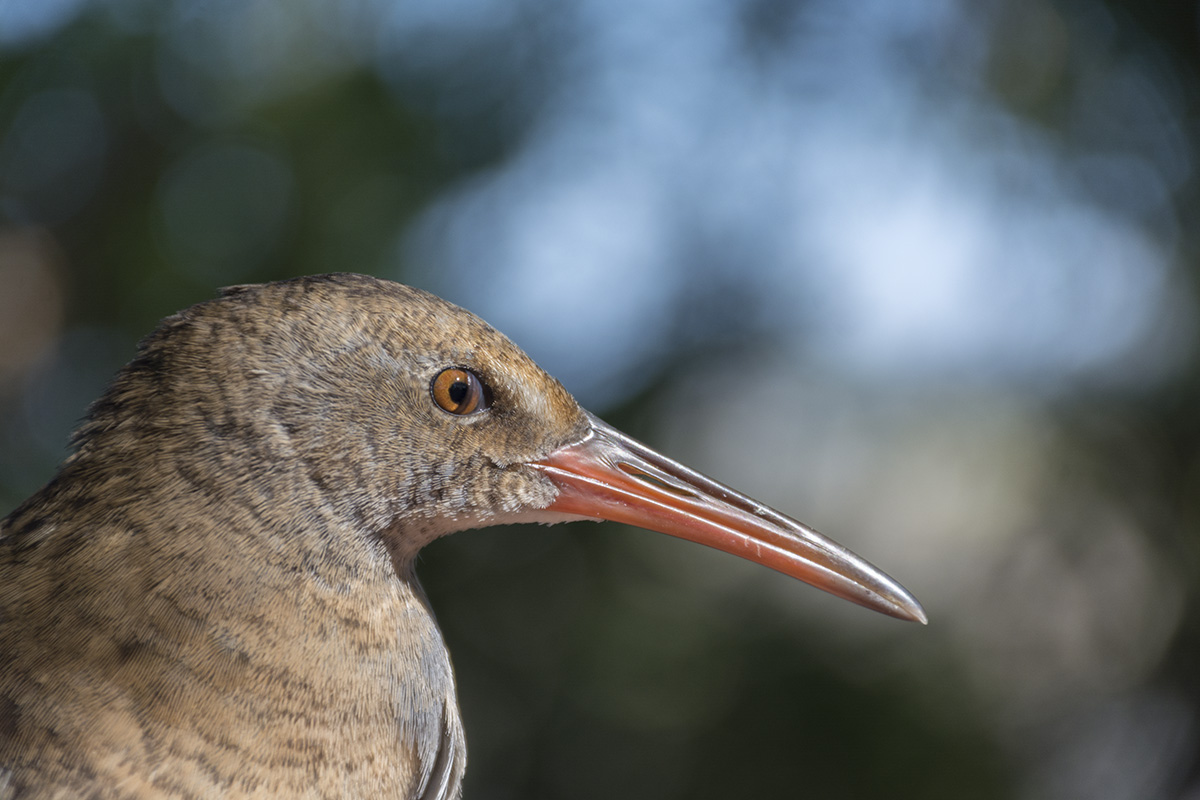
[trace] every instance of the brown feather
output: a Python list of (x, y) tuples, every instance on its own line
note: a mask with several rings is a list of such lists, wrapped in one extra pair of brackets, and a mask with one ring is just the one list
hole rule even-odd
[[(538, 512), (556, 493), (544, 476), (522, 465), (580, 437), (588, 424), (572, 397), (503, 336), (469, 313), (418, 290), (362, 276), (332, 275), (235, 289), (165, 320), (97, 403), (75, 437), (75, 449), (53, 481), (0, 524), (0, 798), (296, 797), (457, 797), (465, 764), (465, 746), (448, 653), (411, 568), (414, 553), (439, 534)], [(470, 367), (491, 382), (498, 412), (487, 427), (447, 415), (429, 403), (429, 380), (446, 366)]]

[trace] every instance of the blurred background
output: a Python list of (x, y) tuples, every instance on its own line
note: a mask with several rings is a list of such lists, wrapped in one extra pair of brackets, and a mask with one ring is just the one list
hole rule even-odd
[(471, 309), (510, 335), (593, 411), (656, 447), (821, 529), (887, 570), (923, 600), (932, 621), (926, 629), (877, 616), (748, 563), (677, 540), (611, 525), (472, 531), (428, 547), (420, 568), (455, 658), (471, 749), (466, 798), (1200, 798), (1200, 224), (1200, 29), (1194, 0), (858, 0), (548, 0), (291, 0), (0, 0), (0, 514), (50, 478), (84, 409), (159, 318), (231, 284), (331, 271), (364, 272), (417, 285)]

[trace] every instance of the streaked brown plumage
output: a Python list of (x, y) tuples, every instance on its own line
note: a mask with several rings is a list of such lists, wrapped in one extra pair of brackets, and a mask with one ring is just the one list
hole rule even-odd
[[(572, 464), (602, 439), (606, 447), (641, 447), (604, 428), (506, 338), (467, 312), (417, 290), (358, 275), (330, 275), (235, 289), (165, 320), (97, 403), (76, 436), (75, 449), (52, 482), (0, 523), (0, 798), (303, 797), (457, 798), (465, 763), (465, 746), (448, 653), (413, 572), (413, 557), (424, 544), (447, 532), (509, 521), (615, 517), (734, 550), (746, 543), (703, 540), (680, 522), (629, 518), (631, 501), (594, 491)], [(892, 615), (924, 620), (918, 605), (896, 584), (832, 545), (804, 539), (804, 569), (760, 551), (742, 553)], [(490, 393), (491, 408), (465, 416), (445, 412), (431, 397), (431, 380), (451, 366), (481, 377)], [(673, 519), (683, 514), (660, 506), (702, 503), (717, 490), (688, 476), (653, 513)], [(660, 462), (638, 461), (634, 467), (617, 465), (638, 494), (652, 494)], [(778, 526), (770, 511), (730, 495), (720, 502), (739, 504), (735, 526)]]

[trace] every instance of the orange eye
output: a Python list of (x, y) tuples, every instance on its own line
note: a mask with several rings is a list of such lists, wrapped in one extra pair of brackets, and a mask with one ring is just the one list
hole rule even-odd
[(434, 402), (445, 411), (458, 415), (466, 415), (485, 410), (490, 406), (491, 400), (490, 392), (477, 375), (468, 370), (460, 368), (448, 368), (439, 373), (431, 382), (431, 392)]

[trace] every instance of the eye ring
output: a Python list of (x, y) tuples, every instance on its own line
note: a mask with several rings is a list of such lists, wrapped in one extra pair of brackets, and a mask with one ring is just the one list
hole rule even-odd
[(454, 415), (464, 416), (484, 411), (491, 406), (491, 391), (476, 374), (470, 370), (458, 366), (442, 370), (434, 377), (430, 385), (431, 396), (436, 405), (443, 410)]

